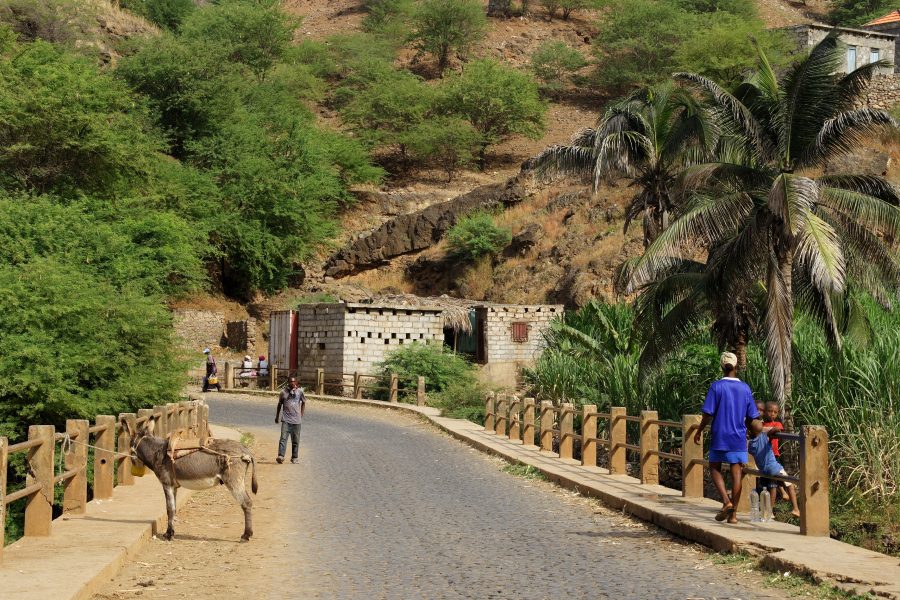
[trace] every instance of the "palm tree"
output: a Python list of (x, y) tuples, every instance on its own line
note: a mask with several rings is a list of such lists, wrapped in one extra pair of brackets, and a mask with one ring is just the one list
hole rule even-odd
[(830, 35), (778, 79), (762, 51), (757, 71), (732, 94), (708, 78), (686, 72), (675, 76), (705, 94), (719, 124), (721, 136), (715, 161), (687, 168), (681, 181), (692, 194), (679, 217), (646, 250), (630, 271), (630, 289), (635, 289), (671, 272), (699, 242), (715, 251), (710, 262), (716, 265), (718, 284), (735, 291), (762, 284), (765, 296), (762, 326), (773, 393), (784, 409), (789, 406), (791, 391), (792, 342), (795, 301), (813, 315), (836, 345), (840, 345), (840, 330), (851, 284), (873, 295), (888, 308), (900, 282), (897, 242), (900, 231), (900, 193), (883, 178), (863, 175), (816, 175), (827, 160), (850, 150), (862, 140), (896, 124), (885, 111), (853, 107), (879, 64), (868, 65), (844, 76), (836, 75), (843, 56), (836, 38)]
[(702, 105), (690, 94), (668, 82), (657, 87), (639, 90), (608, 108), (596, 127), (581, 131), (568, 146), (551, 146), (531, 161), (531, 166), (539, 171), (591, 176), (595, 193), (602, 180), (614, 181), (617, 177), (627, 177), (638, 190), (626, 209), (626, 232), (631, 220), (643, 216), (644, 247), (648, 246), (668, 224), (670, 216), (680, 202), (676, 179), (683, 168), (709, 158), (718, 134)]

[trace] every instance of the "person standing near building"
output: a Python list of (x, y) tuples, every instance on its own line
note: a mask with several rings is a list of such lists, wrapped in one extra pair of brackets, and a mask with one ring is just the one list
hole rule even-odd
[[(703, 430), (711, 423), (711, 440), (708, 459), (711, 477), (723, 501), (723, 507), (716, 516), (716, 520), (737, 523), (735, 505), (739, 499), (742, 489), (742, 466), (748, 462), (747, 423), (751, 422), (755, 434), (763, 428), (750, 386), (738, 379), (736, 369), (737, 359), (734, 353), (725, 352), (719, 357), (723, 377), (711, 384), (702, 408), (702, 419), (694, 435), (694, 443), (701, 444)], [(722, 470), (723, 464), (728, 464), (732, 482), (732, 489), (730, 497), (725, 486)]]
[(205, 348), (203, 352), (206, 357), (205, 374), (202, 391), (207, 392), (210, 387), (215, 387), (217, 391), (221, 391), (221, 389), (217, 379), (217, 364), (209, 348)]
[(284, 461), (288, 435), (291, 439), (291, 463), (297, 464), (299, 455), (299, 440), (302, 416), (305, 410), (305, 395), (296, 378), (290, 377), (287, 388), (281, 392), (276, 410), (275, 423), (278, 423), (281, 416), (281, 432), (276, 462), (281, 465)]

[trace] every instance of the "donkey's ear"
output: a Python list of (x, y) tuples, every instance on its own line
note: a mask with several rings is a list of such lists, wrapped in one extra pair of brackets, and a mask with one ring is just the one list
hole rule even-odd
[(127, 433), (129, 437), (133, 439), (135, 436), (135, 432), (128, 421), (127, 419), (121, 418), (120, 421), (123, 431)]
[(155, 415), (150, 417), (147, 422), (146, 427), (148, 434), (153, 435), (154, 433), (156, 424), (159, 418), (159, 417)]

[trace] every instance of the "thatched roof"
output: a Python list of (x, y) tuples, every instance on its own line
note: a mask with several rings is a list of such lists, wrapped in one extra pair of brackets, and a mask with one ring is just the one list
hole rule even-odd
[(438, 297), (422, 297), (409, 294), (391, 295), (379, 296), (372, 299), (371, 303), (376, 305), (383, 304), (440, 310), (444, 321), (444, 327), (453, 329), (457, 332), (469, 335), (473, 333), (471, 321), (469, 316), (472, 309), (486, 303), (470, 300), (450, 297), (445, 295)]

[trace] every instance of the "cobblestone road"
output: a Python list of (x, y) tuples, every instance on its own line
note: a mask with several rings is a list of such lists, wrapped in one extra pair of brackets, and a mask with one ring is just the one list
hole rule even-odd
[[(499, 463), (405, 415), (382, 410), (311, 402), (301, 432), (301, 464), (271, 467), (294, 471), (285, 482), (289, 499), (280, 558), (269, 570), (279, 598), (636, 598), (773, 598), (779, 595), (752, 585), (760, 579), (735, 577), (734, 570), (716, 564), (695, 549), (673, 542), (667, 535), (602, 509), (593, 502), (502, 471)], [(274, 430), (272, 401), (237, 399), (210, 394), (211, 421), (250, 430)], [(273, 448), (263, 458), (273, 459)]]

